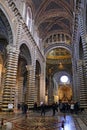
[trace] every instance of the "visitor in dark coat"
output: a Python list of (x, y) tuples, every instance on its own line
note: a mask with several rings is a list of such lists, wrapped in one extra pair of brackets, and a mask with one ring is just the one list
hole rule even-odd
[(45, 103), (41, 104), (41, 117), (42, 115), (43, 113), (45, 117), (45, 104), (43, 104)]

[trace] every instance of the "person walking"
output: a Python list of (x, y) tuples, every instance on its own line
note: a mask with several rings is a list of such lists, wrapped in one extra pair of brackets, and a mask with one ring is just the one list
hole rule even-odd
[(41, 117), (43, 113), (45, 117), (45, 104), (43, 102), (41, 105)]
[(34, 111), (38, 110), (37, 109), (37, 102), (35, 102), (34, 105)]
[(58, 103), (56, 102), (55, 104), (55, 108), (58, 113)]
[(74, 109), (74, 102), (71, 102), (70, 106), (70, 110), (73, 115)]
[(28, 105), (25, 103), (23, 103), (22, 106), (22, 112), (25, 116), (26, 118), (27, 116)]
[(53, 102), (52, 107), (53, 112), (53, 116), (55, 116), (56, 105), (55, 102)]

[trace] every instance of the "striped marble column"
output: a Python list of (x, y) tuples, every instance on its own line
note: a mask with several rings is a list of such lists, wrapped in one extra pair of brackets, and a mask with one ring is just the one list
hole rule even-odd
[(80, 92), (80, 106), (86, 108), (87, 108), (87, 103), (86, 105), (87, 100), (86, 96), (87, 98), (87, 95), (86, 90), (87, 92), (85, 85), (84, 78), (84, 74), (83, 67), (84, 69), (83, 62), (81, 59), (78, 63), (78, 71), (77, 69), (80, 81), (79, 88), (80, 86), (79, 92), (78, 90), (78, 95)]
[(3, 111), (7, 111), (8, 109), (8, 105), (9, 103), (13, 103), (14, 104), (15, 89), (16, 85), (16, 79), (17, 71), (18, 57), (19, 51), (16, 50), (16, 48), (9, 45), (7, 47), (8, 58), (7, 56), (7, 63), (6, 67), (5, 78), (3, 92), (3, 100), (2, 109)]
[[(42, 72), (40, 75), (40, 91), (39, 89), (40, 93), (39, 91), (40, 95), (40, 100), (39, 98), (40, 102), (42, 101), (46, 103), (47, 103), (46, 100), (45, 96), (46, 92), (45, 93), (46, 88), (45, 84), (46, 86), (45, 75), (44, 73), (46, 72)], [(44, 68), (44, 67), (43, 66), (43, 68)]]
[(77, 62), (78, 56), (77, 58), (78, 52), (78, 47), (76, 46), (78, 46), (76, 38), (74, 41), (74, 45), (73, 48), (74, 46), (73, 50), (74, 50), (72, 61), (72, 65), (73, 75), (73, 88), (72, 86), (73, 92), (73, 98), (72, 96), (73, 100), (77, 101), (79, 99), (79, 95), (77, 95), (79, 89), (79, 85), (80, 81), (79, 80), (79, 76), (77, 72)]
[(0, 109), (2, 105), (2, 99), (3, 87), (3, 77), (4, 79), (3, 75), (4, 76), (2, 68), (2, 64), (0, 64)]
[(27, 65), (26, 67), (28, 72), (27, 79), (28, 79), (27, 82), (28, 82), (27, 86), (26, 97), (26, 101), (28, 105), (29, 108), (32, 108), (34, 104), (34, 96), (35, 90), (33, 85), (34, 79), (33, 75), (34, 77), (33, 72), (33, 67), (31, 65)]
[(52, 82), (52, 77), (50, 73), (49, 77), (49, 81), (48, 92), (48, 103), (49, 105), (53, 103), (53, 95)]
[[(84, 25), (83, 18), (81, 11), (79, 12), (79, 27), (80, 27), (80, 34), (81, 34), (81, 38), (82, 38), (83, 53), (84, 53), (84, 64), (85, 66), (84, 67), (85, 67), (85, 77), (84, 78), (86, 77), (86, 79), (87, 79), (87, 43), (86, 43), (86, 30), (85, 30), (86, 29)], [(86, 81), (87, 81), (87, 80)]]
[(19, 104), (23, 102), (24, 102), (23, 89), (23, 83), (24, 77), (20, 77), (19, 79), (18, 86), (18, 102)]
[(79, 58), (79, 49), (78, 36), (78, 31), (79, 29), (78, 24), (79, 26), (78, 20), (79, 22), (78, 15), (78, 10), (76, 7), (76, 11), (74, 17), (74, 21), (75, 19), (74, 24), (74, 30), (73, 41), (72, 50), (73, 48), (72, 53), (73, 57), (72, 58), (72, 63), (73, 77), (73, 100), (77, 101), (79, 99), (79, 95), (77, 95), (79, 88), (79, 84), (80, 80), (79, 82), (79, 76), (77, 72), (77, 62)]
[(76, 101), (78, 97), (77, 98), (78, 94), (77, 96), (78, 90), (78, 82), (79, 78), (78, 80), (77, 68), (75, 62), (75, 61), (72, 62), (73, 74), (73, 89), (72, 87), (73, 91), (73, 98), (72, 96), (73, 100), (75, 100)]
[[(81, 11), (82, 11), (80, 8), (79, 17), (79, 22), (80, 32), (82, 40), (83, 51), (84, 55), (84, 78), (85, 82), (84, 91), (85, 89), (84, 94), (87, 95), (87, 44), (85, 39), (86, 33), (86, 29), (85, 31), (86, 28), (84, 24), (84, 23), (83, 19), (84, 21)], [(87, 99), (86, 101), (87, 97), (86, 96), (86, 99), (83, 100), (85, 100), (84, 102), (85, 104), (86, 109), (87, 107)]]
[(35, 85), (36, 89), (36, 100), (38, 105), (40, 105), (40, 75), (36, 75), (35, 81), (36, 87)]

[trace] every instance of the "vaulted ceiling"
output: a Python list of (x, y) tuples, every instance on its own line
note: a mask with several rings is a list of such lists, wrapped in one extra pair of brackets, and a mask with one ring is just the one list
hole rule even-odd
[(70, 35), (71, 36), (72, 36), (73, 28), (73, 11), (74, 5), (73, 0), (32, 0), (34, 7), (35, 10), (34, 15), (35, 24), (37, 27), (39, 31), (39, 36), (43, 39), (49, 35), (50, 33), (59, 32), (66, 33)]
[[(70, 71), (70, 74), (72, 70), (71, 59), (71, 54), (66, 48), (62, 48), (67, 45), (68, 46), (69, 44), (71, 48), (73, 34), (74, 22), (74, 9), (75, 4), (74, 0), (30, 0), (32, 4), (33, 16), (35, 27), (37, 28), (39, 37), (41, 38), (44, 44), (44, 50), (45, 50), (51, 46), (54, 48), (53, 43), (59, 44), (60, 45), (59, 48), (52, 49), (50, 52), (50, 49), (49, 49), (47, 57), (47, 69), (49, 69), (53, 70), (53, 74), (54, 73), (59, 70), (60, 71)], [(57, 39), (57, 41), (55, 41), (55, 37), (57, 38), (60, 37), (60, 40), (62, 36), (62, 41)], [(61, 62), (64, 65), (62, 66), (61, 67)], [(52, 37), (54, 37), (54, 42), (52, 38)], [(66, 39), (66, 41), (63, 41), (63, 39)], [(68, 36), (68, 40), (67, 38)]]

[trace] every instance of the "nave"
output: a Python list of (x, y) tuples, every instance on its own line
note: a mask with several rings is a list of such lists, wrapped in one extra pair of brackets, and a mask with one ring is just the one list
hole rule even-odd
[[(21, 112), (16, 111), (16, 113), (0, 113), (0, 119), (2, 119), (3, 117), (4, 121), (3, 122), (4, 124), (1, 129), (2, 130), (87, 130), (87, 113), (86, 109), (84, 112), (77, 114), (79, 115), (73, 114), (71, 114), (67, 113), (65, 117), (64, 113), (58, 112), (57, 111), (55, 116), (52, 116), (52, 112), (51, 110), (47, 112), (46, 111), (46, 115), (42, 117), (40, 112), (36, 112), (30, 111), (29, 110), (28, 115), (26, 118), (25, 116), (21, 114)], [(64, 129), (63, 126), (63, 120), (64, 122)]]
[(76, 102), (80, 102), (81, 108), (87, 109), (87, 0), (0, 0), (0, 109), (3, 113), (8, 111), (8, 105), (13, 106), (13, 111), (17, 109), (17, 105), (23, 103), (27, 103), (28, 108), (32, 108), (36, 101), (38, 106), (42, 102), (49, 105), (53, 103), (53, 102), (57, 102), (61, 101), (63, 102), (67, 102), (72, 100)]

